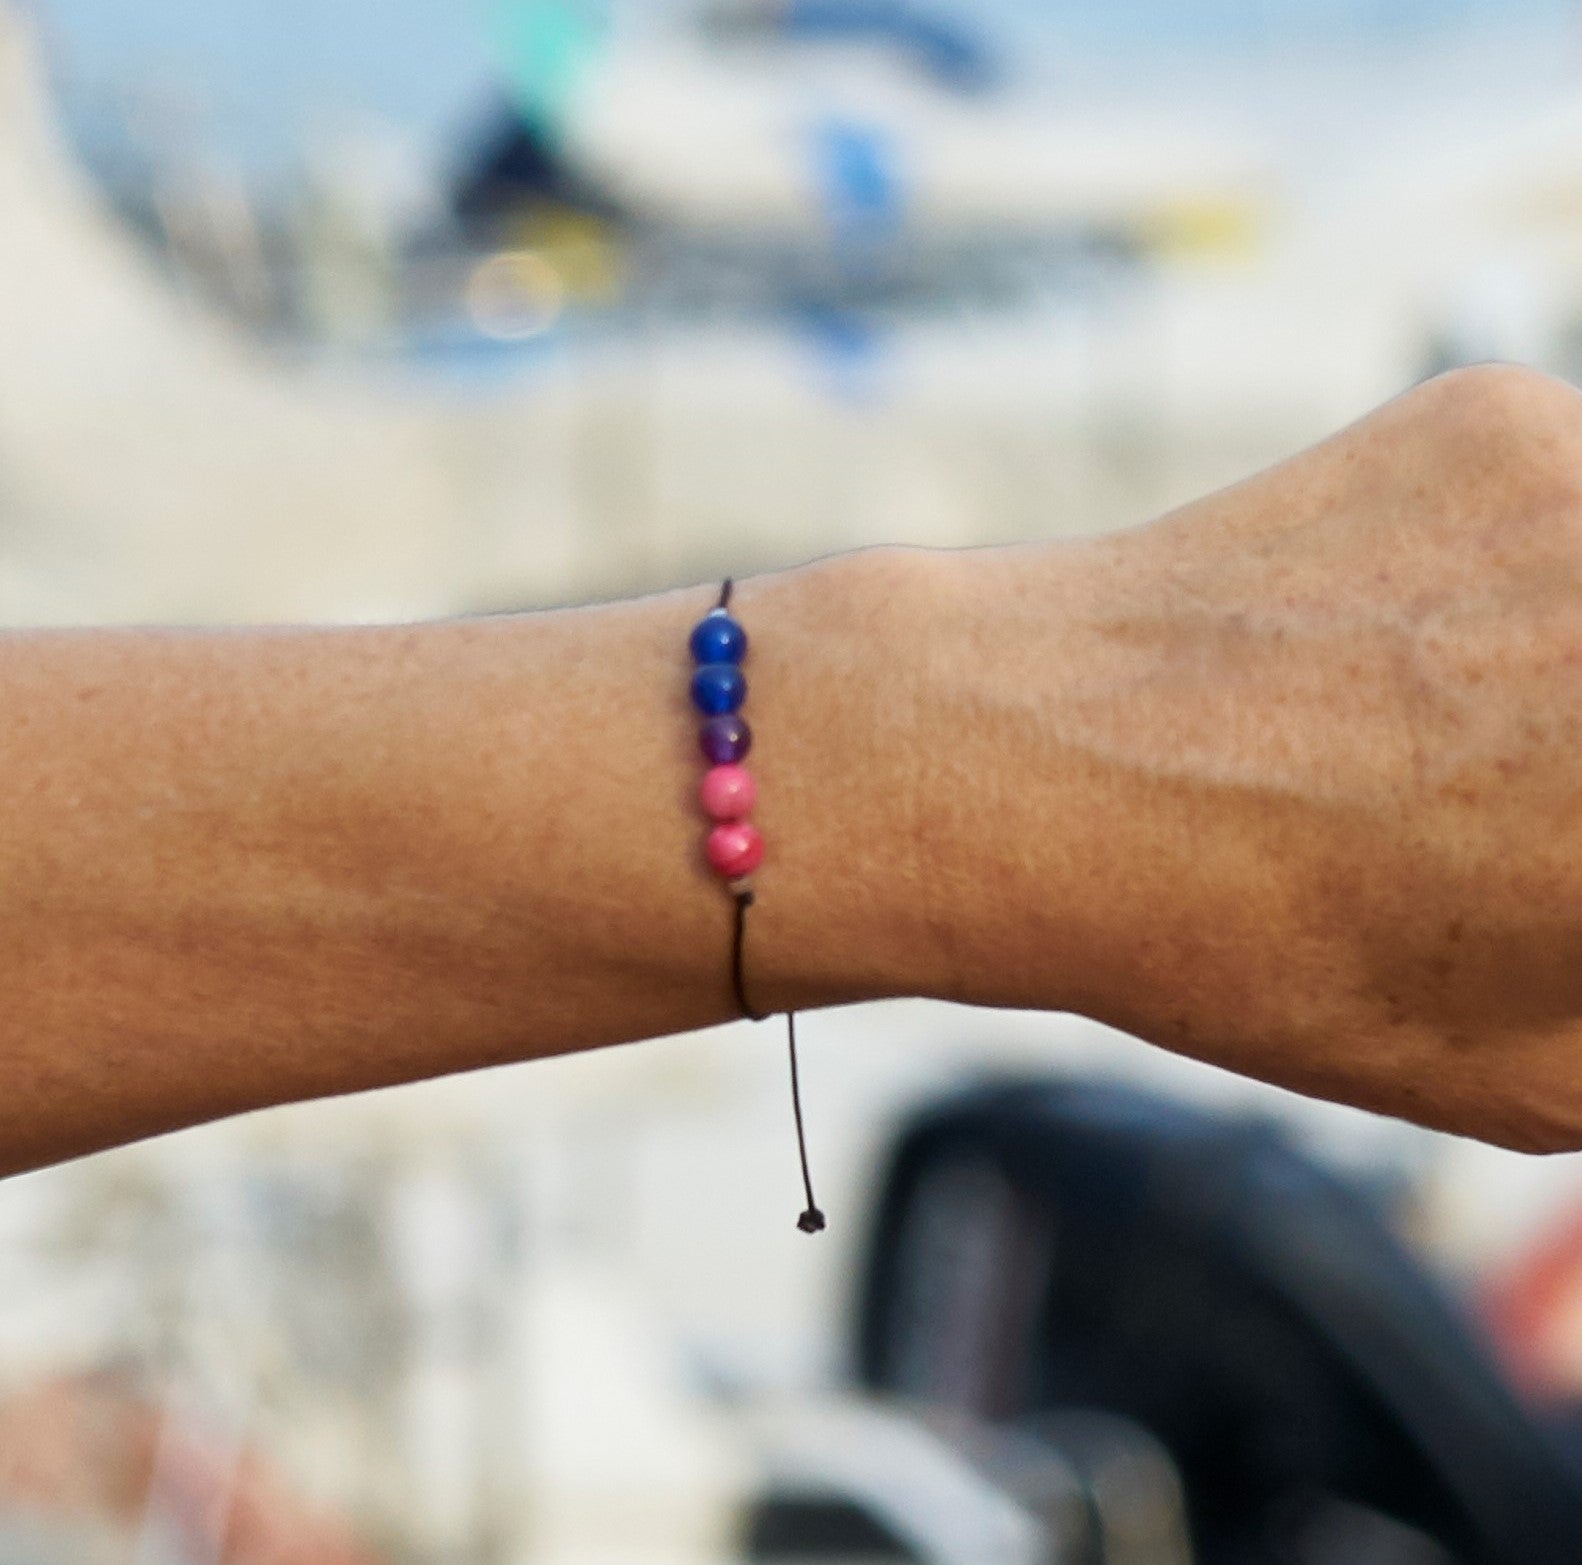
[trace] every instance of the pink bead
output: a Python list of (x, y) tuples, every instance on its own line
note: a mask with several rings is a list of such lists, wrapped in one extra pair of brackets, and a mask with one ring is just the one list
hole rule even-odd
[(727, 763), (711, 767), (703, 776), (700, 787), (700, 800), (705, 813), (717, 821), (733, 821), (742, 819), (749, 813), (755, 801), (756, 789), (750, 773), (740, 764)]
[(763, 840), (756, 828), (744, 822), (729, 822), (716, 825), (709, 832), (706, 841), (706, 856), (711, 867), (725, 879), (734, 879), (749, 874), (760, 864), (763, 854)]

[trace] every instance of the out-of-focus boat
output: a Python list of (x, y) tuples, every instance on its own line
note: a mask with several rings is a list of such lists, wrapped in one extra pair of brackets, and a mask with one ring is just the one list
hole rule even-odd
[[(892, 537), (960, 544), (1133, 520), (1312, 434), (1311, 408), (1291, 392), (1292, 416), (1263, 411), (1247, 450), (1227, 451), (1223, 431), (1201, 442), (1191, 399), (1160, 390), (1223, 373), (1224, 338), (1181, 337), (1176, 303), (1151, 279), (1121, 295), (1062, 296), (1034, 323), (1008, 318), (964, 333), (946, 316), (861, 337), (853, 378), (849, 341), (783, 329), (673, 331), (664, 318), (536, 377), (457, 394), (391, 368), (284, 361), (173, 284), (111, 214), (54, 130), (27, 26), (0, 7), (0, 498), (8, 528), (0, 560), (12, 620), (419, 616), (612, 592)], [(655, 231), (705, 236), (712, 212), (729, 212), (761, 256), (775, 248), (775, 224), (830, 223), (802, 153), (816, 126), (795, 108), (806, 81), (767, 69), (735, 88), (700, 62), (617, 54), (567, 141)], [(1016, 164), (1017, 119), (976, 123), (983, 105), (953, 106), (891, 65), (864, 61), (854, 77), (883, 125), (886, 103), (933, 171), (913, 203), (925, 233), (968, 235), (995, 210), (1010, 221), (1012, 186), (1043, 183), (1062, 158), (1071, 175), (1040, 219), (1075, 223), (1083, 158), (1096, 193), (1132, 180), (1132, 212), (1184, 176), (1177, 152), (1144, 178), (1138, 140), (1046, 138)], [(820, 142), (839, 167), (836, 220), (880, 208), (868, 140)], [(505, 270), (545, 282), (550, 314), (560, 305), (543, 256), (505, 253)], [(986, 170), (1010, 159), (996, 198)], [(798, 120), (777, 144), (771, 127), (794, 113)], [(681, 98), (661, 102), (672, 67)]]
[(794, 7), (754, 8), (787, 16), (784, 24), (744, 33), (680, 33), (660, 44), (615, 46), (590, 69), (564, 125), (567, 154), (598, 175), (627, 209), (655, 220), (721, 236), (751, 234), (765, 244), (821, 241), (863, 222), (894, 224), (910, 247), (986, 247), (1054, 237), (1137, 244), (1255, 220), (1273, 192), (1274, 172), (1245, 124), (1228, 115), (1221, 124), (1184, 126), (1163, 107), (1150, 117), (1052, 109), (1028, 91), (990, 90), (926, 68), (907, 49), (859, 34), (821, 35), (792, 27)]

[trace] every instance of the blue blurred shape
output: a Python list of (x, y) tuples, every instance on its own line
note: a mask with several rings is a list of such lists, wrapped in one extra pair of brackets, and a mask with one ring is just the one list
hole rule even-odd
[(789, 0), (783, 13), (782, 27), (791, 36), (818, 38), (849, 38), (893, 43), (908, 53), (934, 80), (958, 90), (971, 91), (993, 86), (1000, 76), (999, 65), (982, 34), (963, 20), (942, 16), (899, 0)]
[(790, 310), (790, 320), (794, 333), (811, 349), (826, 392), (837, 400), (853, 404), (871, 403), (883, 394), (886, 339), (878, 323), (858, 310), (807, 302)]
[(841, 117), (828, 117), (814, 127), (813, 148), (816, 177), (837, 247), (866, 250), (897, 235), (904, 215), (905, 194), (893, 137), (882, 127)]

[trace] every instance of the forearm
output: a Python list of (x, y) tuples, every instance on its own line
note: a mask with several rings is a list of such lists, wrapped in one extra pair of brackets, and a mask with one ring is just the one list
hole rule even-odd
[[(769, 845), (747, 934), (749, 991), (766, 1011), (902, 994), (1083, 1011), (1159, 1043), (1282, 1083), (1524, 1147), (1582, 1145), (1582, 817), (1574, 775), (1582, 724), (1582, 398), (1529, 376), (1489, 371), (1428, 386), (1271, 472), (1117, 539), (954, 555), (885, 550), (742, 583), (760, 826)], [(702, 865), (695, 721), (685, 705), (685, 635), (712, 597), (703, 589), (609, 608), (470, 623), (366, 630), (29, 635), (0, 638), (0, 977), (9, 1004), (0, 1019), (0, 1167), (20, 1167), (249, 1107), (673, 1032), (736, 1014), (727, 975), (731, 906)]]
[[(727, 977), (730, 901), (701, 865), (694, 719), (685, 705), (685, 633), (709, 600), (707, 589), (592, 610), (429, 626), (336, 630), (42, 633), (0, 638), (0, 966), (7, 1003), (1, 1018), (0, 1166), (15, 1169), (241, 1109), (709, 1025), (735, 1014)], [(868, 556), (743, 584), (738, 602), (755, 638), (750, 666), (760, 824), (770, 846), (750, 930), (749, 975), (758, 1005), (825, 1004), (908, 987), (921, 950), (905, 896), (911, 835), (897, 728), (911, 720), (906, 649), (887, 634), (905, 557)]]

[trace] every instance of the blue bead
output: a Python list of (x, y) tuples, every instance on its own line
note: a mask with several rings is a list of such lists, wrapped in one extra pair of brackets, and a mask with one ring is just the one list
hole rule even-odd
[(699, 666), (694, 672), (691, 682), (691, 696), (694, 706), (706, 716), (715, 716), (737, 711), (745, 698), (747, 690), (746, 680), (739, 667), (730, 663), (713, 663)]
[(693, 658), (699, 665), (742, 662), (747, 649), (747, 638), (744, 628), (723, 609), (717, 607), (695, 626), (690, 637), (689, 644)]

